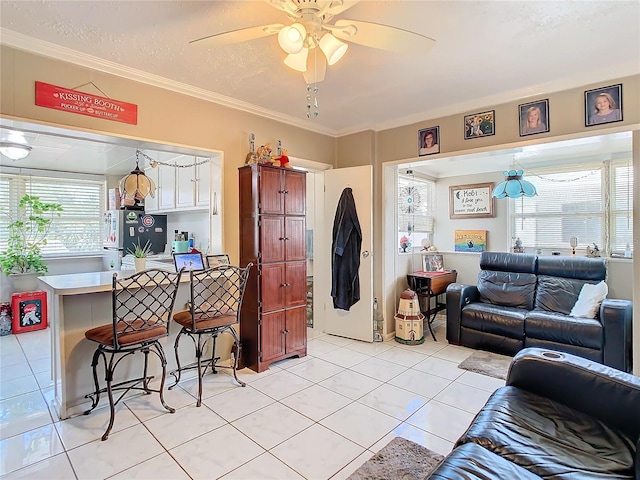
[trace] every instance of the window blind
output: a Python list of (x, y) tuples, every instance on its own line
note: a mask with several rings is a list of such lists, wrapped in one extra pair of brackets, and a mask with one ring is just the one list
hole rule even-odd
[[(100, 251), (102, 246), (102, 213), (105, 208), (105, 181), (69, 179), (33, 176), (3, 175), (0, 178), (0, 202), (3, 209), (15, 208), (20, 198), (26, 193), (40, 197), (41, 201), (61, 204), (63, 210), (60, 216), (54, 216), (47, 238), (47, 244), (42, 247), (43, 255), (91, 252)], [(3, 215), (4, 236), (0, 237), (0, 248), (6, 248), (7, 233), (6, 235), (7, 216)]]
[(612, 177), (610, 198), (611, 200), (611, 250), (619, 252), (623, 252), (628, 244), (631, 250), (633, 250), (633, 167), (630, 159), (626, 162), (616, 163), (612, 164)]
[(431, 244), (431, 239), (434, 229), (435, 207), (435, 181), (406, 174), (398, 174), (398, 198), (397, 202), (398, 218), (398, 240), (404, 236), (408, 237), (413, 248), (422, 249), (422, 239), (426, 238)]
[(537, 195), (533, 197), (523, 197), (516, 199), (510, 199), (510, 220), (512, 236), (520, 238), (525, 246), (565, 252), (571, 250), (570, 241), (571, 237), (577, 237), (579, 248), (596, 245), (606, 254), (618, 250), (624, 250), (627, 242), (631, 242), (632, 224), (632, 209), (633, 173), (629, 162), (607, 162), (601, 164), (582, 166), (573, 165), (546, 171), (542, 170), (525, 174), (526, 179), (536, 187)]

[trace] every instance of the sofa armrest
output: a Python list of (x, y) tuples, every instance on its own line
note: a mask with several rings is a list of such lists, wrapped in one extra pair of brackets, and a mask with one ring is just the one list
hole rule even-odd
[(602, 324), (604, 332), (603, 361), (605, 364), (626, 372), (630, 372), (632, 368), (632, 325), (633, 305), (631, 301), (614, 299), (605, 299), (602, 303), (600, 309), (600, 320)]
[(472, 285), (467, 285), (456, 283), (452, 283), (447, 287), (446, 294), (446, 305), (447, 325), (446, 332), (448, 342), (455, 345), (460, 345), (460, 324), (462, 308), (468, 304), (479, 300), (479, 293), (477, 287)]
[(628, 433), (633, 438), (640, 438), (640, 378), (607, 366), (571, 354), (538, 348), (526, 348), (516, 354), (509, 368), (506, 384), (538, 394), (595, 417)]

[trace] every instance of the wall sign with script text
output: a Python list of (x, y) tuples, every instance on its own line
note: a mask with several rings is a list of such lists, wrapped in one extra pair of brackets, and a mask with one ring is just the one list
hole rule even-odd
[(35, 104), (39, 106), (108, 120), (137, 125), (137, 105), (91, 94), (84, 92), (65, 88), (38, 81), (35, 84)]
[(449, 187), (450, 191), (450, 219), (467, 218), (471, 218), (494, 217), (494, 198), (491, 197), (495, 183), (482, 183), (477, 184), (454, 186)]

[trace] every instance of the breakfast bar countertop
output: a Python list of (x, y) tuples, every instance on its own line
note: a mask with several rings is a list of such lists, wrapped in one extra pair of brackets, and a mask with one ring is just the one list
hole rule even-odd
[[(112, 279), (114, 271), (105, 271), (101, 272), (93, 272), (74, 274), (52, 275), (39, 276), (38, 279), (46, 285), (54, 294), (61, 295), (74, 295), (107, 291), (112, 290)], [(119, 278), (127, 277), (136, 272), (133, 270), (115, 271), (118, 275)]]
[[(74, 274), (52, 275), (48, 275), (37, 277), (41, 282), (45, 284), (46, 289), (57, 295), (75, 295), (111, 291), (113, 274), (117, 273), (119, 278), (125, 278), (134, 274), (135, 270), (121, 270), (119, 271), (113, 271), (93, 272)], [(182, 274), (181, 283), (189, 280), (189, 275)]]

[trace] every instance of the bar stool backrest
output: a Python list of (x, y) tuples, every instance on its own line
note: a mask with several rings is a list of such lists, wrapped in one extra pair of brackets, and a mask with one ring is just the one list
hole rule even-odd
[(196, 320), (200, 320), (222, 316), (238, 316), (242, 303), (247, 281), (252, 263), (243, 268), (230, 265), (222, 265), (202, 271), (190, 271), (191, 302), (190, 309), (193, 323), (192, 328), (196, 331)]
[(114, 336), (114, 347), (120, 348), (119, 338), (124, 335), (128, 336), (129, 340), (134, 339), (137, 333), (144, 337), (144, 332), (160, 327), (166, 329), (166, 335), (169, 333), (170, 318), (174, 305), (181, 275), (184, 269), (174, 272), (158, 269), (148, 269), (125, 278), (118, 278), (118, 274), (114, 272), (112, 284), (112, 305)]

